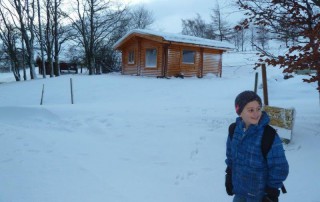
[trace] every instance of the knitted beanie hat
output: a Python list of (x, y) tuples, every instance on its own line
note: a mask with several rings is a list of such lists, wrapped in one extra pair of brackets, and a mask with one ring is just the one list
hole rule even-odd
[(249, 102), (256, 101), (261, 105), (262, 105), (261, 99), (255, 92), (251, 91), (243, 91), (236, 97), (235, 102), (235, 106), (236, 112), (239, 116), (240, 115), (244, 108)]

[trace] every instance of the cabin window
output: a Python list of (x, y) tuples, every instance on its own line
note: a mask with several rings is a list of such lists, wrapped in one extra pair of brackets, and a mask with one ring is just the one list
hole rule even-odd
[(146, 49), (146, 67), (153, 68), (157, 67), (157, 50), (155, 49)]
[(183, 50), (182, 55), (182, 63), (190, 64), (194, 64), (195, 62), (195, 51), (189, 50)]
[(128, 64), (134, 64), (134, 50), (130, 50), (128, 54)]

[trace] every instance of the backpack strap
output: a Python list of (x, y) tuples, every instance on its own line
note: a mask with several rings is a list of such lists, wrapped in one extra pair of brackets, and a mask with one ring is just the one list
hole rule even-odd
[(276, 132), (276, 130), (272, 127), (270, 125), (266, 125), (264, 129), (264, 130), (261, 142), (261, 150), (264, 158), (267, 159), (267, 155), (271, 148), (275, 138)]
[(229, 127), (228, 132), (229, 130), (229, 134), (228, 134), (231, 140), (232, 140), (236, 125), (235, 121), (234, 123), (230, 124)]
[(236, 123), (232, 123), (231, 125), (230, 123), (229, 130), (229, 136), (232, 141), (234, 131), (236, 127)]
[[(261, 147), (262, 153), (265, 159), (267, 159), (267, 155), (272, 146), (273, 143), (276, 135), (277, 133), (275, 129), (269, 125), (266, 125), (264, 131), (262, 139), (262, 142)], [(281, 189), (281, 190), (283, 194), (287, 193), (287, 191), (283, 183)]]

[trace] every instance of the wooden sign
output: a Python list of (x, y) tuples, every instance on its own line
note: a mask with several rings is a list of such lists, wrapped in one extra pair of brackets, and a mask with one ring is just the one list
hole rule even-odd
[(274, 127), (277, 131), (278, 134), (282, 139), (284, 143), (288, 143), (291, 141), (292, 137), (292, 133), (294, 124), (295, 116), (295, 109), (292, 108), (288, 109), (278, 107), (270, 106), (264, 106), (263, 109), (266, 113), (267, 112), (270, 118), (270, 125)]

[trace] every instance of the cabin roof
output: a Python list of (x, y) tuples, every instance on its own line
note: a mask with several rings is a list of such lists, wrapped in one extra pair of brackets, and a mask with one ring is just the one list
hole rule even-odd
[(223, 50), (225, 51), (234, 49), (234, 46), (232, 44), (215, 40), (206, 39), (198, 37), (191, 36), (179, 34), (168, 33), (156, 31), (141, 29), (134, 29), (130, 31), (116, 42), (113, 46), (114, 49), (117, 49), (123, 45), (126, 41), (135, 36), (146, 37), (150, 36), (155, 38), (152, 39), (165, 43), (175, 42), (174, 43), (188, 44), (196, 46), (205, 47), (213, 49)]

